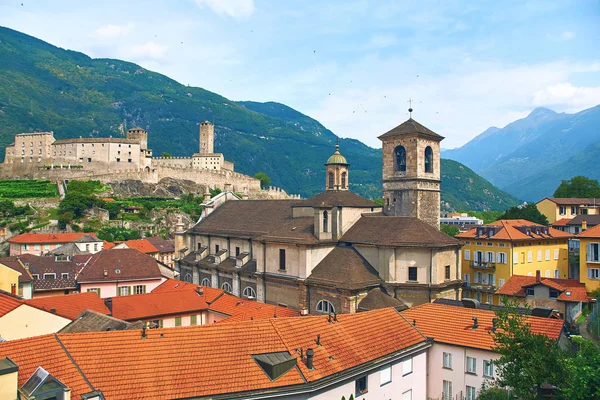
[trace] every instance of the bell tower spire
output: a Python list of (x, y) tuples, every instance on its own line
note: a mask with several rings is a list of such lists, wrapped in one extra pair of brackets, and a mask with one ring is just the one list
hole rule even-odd
[(348, 172), (350, 164), (349, 164), (344, 156), (339, 152), (339, 138), (336, 142), (334, 154), (330, 157), (325, 165), (326, 167), (326, 191), (335, 190), (348, 190)]

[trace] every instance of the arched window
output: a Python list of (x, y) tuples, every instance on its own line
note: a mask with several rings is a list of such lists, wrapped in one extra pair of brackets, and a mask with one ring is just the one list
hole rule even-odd
[(186, 273), (184, 277), (184, 281), (187, 282), (192, 282), (192, 274), (188, 273)]
[(341, 175), (341, 185), (342, 189), (346, 189), (346, 181), (347, 173), (345, 172), (344, 171)]
[(256, 294), (255, 290), (251, 287), (247, 286), (249, 287), (245, 287), (243, 291), (243, 296), (248, 298), (252, 298), (253, 299), (257, 297)]
[(335, 310), (332, 304), (328, 301), (324, 300), (321, 300), (317, 303), (316, 310), (318, 312), (330, 314), (331, 313), (335, 313)]
[(203, 278), (201, 284), (202, 286), (211, 287), (211, 283), (209, 279), (207, 278)]
[(427, 146), (425, 150), (425, 172), (428, 173), (432, 173), (433, 171), (433, 152), (431, 147)]
[(220, 288), (229, 293), (233, 292), (232, 291), (232, 289), (231, 284), (227, 283), (229, 282), (224, 282)]
[(406, 170), (406, 151), (404, 147), (402, 146), (397, 146), (395, 149), (396, 167), (396, 171), (403, 172), (407, 171)]
[(328, 211), (325, 210), (323, 213), (323, 232), (328, 232)]
[(329, 179), (328, 186), (331, 189), (335, 188), (334, 187), (334, 175), (331, 171), (328, 176), (328, 181)]

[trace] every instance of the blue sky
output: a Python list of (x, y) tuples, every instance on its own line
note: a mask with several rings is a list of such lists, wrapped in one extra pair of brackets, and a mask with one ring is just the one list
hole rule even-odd
[(376, 137), (407, 119), (408, 99), (412, 97), (415, 119), (446, 137), (442, 147), (452, 148), (463, 144), (490, 126), (502, 126), (526, 115), (536, 106), (545, 106), (561, 112), (576, 112), (600, 103), (600, 0), (560, 1), (370, 1), (356, 0), (338, 1), (250, 0), (106, 1), (98, 2), (60, 0), (52, 1), (0, 0), (0, 24), (29, 34), (58, 46), (80, 51), (92, 56), (124, 59), (169, 76), (184, 84), (202, 87), (234, 100), (275, 101), (286, 104), (318, 120), (339, 136), (356, 138), (373, 147), (380, 147)]

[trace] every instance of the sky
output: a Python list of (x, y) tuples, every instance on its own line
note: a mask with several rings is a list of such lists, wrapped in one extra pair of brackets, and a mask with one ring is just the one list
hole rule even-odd
[(61, 47), (82, 52), (94, 58), (115, 58), (130, 61), (189, 85), (202, 87), (233, 100), (271, 101), (280, 102), (316, 119), (339, 136), (358, 139), (372, 147), (381, 147), (377, 137), (408, 118), (408, 100), (412, 99), (412, 118), (447, 138), (441, 143), (444, 149), (462, 145), (491, 126), (502, 127), (541, 106), (560, 112), (572, 113), (600, 104), (600, 0), (460, 1), (310, 0), (194, 0), (160, 1), (0, 0), (0, 25), (15, 29)]

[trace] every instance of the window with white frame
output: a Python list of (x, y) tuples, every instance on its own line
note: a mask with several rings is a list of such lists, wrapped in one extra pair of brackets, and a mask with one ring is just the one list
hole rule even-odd
[(532, 251), (528, 251), (527, 255), (528, 259), (527, 259), (529, 263), (531, 263), (533, 258)]
[(488, 284), (493, 285), (495, 285), (495, 274), (490, 274), (492, 273), (488, 274)]
[(330, 314), (336, 313), (333, 304), (326, 300), (321, 300), (317, 303), (316, 310), (318, 312)]
[(61, 273), (61, 279), (67, 279), (69, 278), (69, 274), (67, 273)]
[(463, 279), (466, 283), (470, 283), (470, 274), (463, 274)]
[(482, 283), (482, 273), (480, 272), (475, 272), (474, 275), (474, 283)]
[(134, 286), (133, 287), (133, 293), (136, 294), (145, 294), (146, 292), (146, 285), (136, 285)]
[(559, 249), (554, 249), (554, 260), (558, 260), (559, 258)]
[(600, 244), (598, 243), (589, 243), (587, 247), (587, 261), (597, 262), (600, 261)]
[(513, 264), (518, 264), (518, 252), (513, 252)]
[(551, 276), (551, 272), (550, 270), (546, 270), (545, 273), (545, 277), (546, 277), (550, 278)]
[(470, 260), (470, 250), (466, 249), (468, 250), (464, 250), (464, 259), (466, 260)]
[(122, 286), (120, 287), (119, 288), (119, 296), (126, 296), (130, 294), (130, 287), (128, 286)]
[(564, 206), (559, 206), (559, 214), (561, 215), (565, 215), (566, 213), (566, 207)]
[(391, 382), (392, 378), (391, 371), (391, 366), (387, 366), (382, 369), (381, 369), (379, 373), (380, 379), (380, 386), (382, 386), (386, 384)]
[(466, 386), (466, 400), (476, 400), (476, 387), (468, 386)]
[(550, 250), (545, 250), (545, 260), (548, 261), (550, 260)]
[(443, 395), (442, 399), (445, 400), (453, 400), (452, 397), (452, 383), (453, 382), (444, 380), (443, 383)]
[(98, 294), (98, 296), (100, 296), (100, 292), (101, 292), (100, 288), (89, 288), (85, 291), (90, 292), (94, 292)]
[(256, 298), (256, 293), (254, 289), (252, 287), (248, 286), (244, 288), (243, 292), (243, 296), (249, 298)]
[(412, 400), (412, 389), (410, 389), (407, 391), (402, 393), (402, 400)]
[(43, 275), (43, 279), (46, 280), (52, 280), (56, 279), (56, 274), (54, 273), (44, 273)]
[(507, 262), (507, 258), (506, 253), (500, 252), (497, 253), (497, 258), (496, 262), (502, 264), (506, 264)]
[(555, 269), (554, 272), (554, 278), (558, 278), (556, 279), (560, 278), (560, 271), (557, 269)]
[(230, 283), (228, 282), (224, 282), (221, 287), (225, 292), (230, 293), (232, 292), (232, 287)]
[(494, 252), (486, 252), (485, 262), (494, 262)]
[(204, 278), (203, 280), (202, 278), (201, 284), (202, 286), (209, 287), (211, 286), (211, 283), (209, 279), (208, 278)]
[(453, 354), (444, 352), (443, 355), (443, 367), (445, 368), (452, 369), (452, 355)]
[(412, 373), (413, 371), (413, 361), (412, 357), (402, 361), (402, 376), (405, 376)]
[(491, 360), (485, 360), (484, 363), (484, 376), (487, 377), (492, 377), (494, 376), (493, 363)]
[(476, 372), (476, 358), (472, 357), (467, 357), (467, 361), (466, 372), (475, 374)]
[(40, 244), (35, 244), (34, 246), (34, 250), (40, 250), (41, 246)]
[(589, 269), (588, 270), (588, 278), (591, 279), (600, 279), (600, 269), (596, 268), (591, 268)]
[(538, 250), (537, 255), (537, 261), (540, 262), (542, 261), (542, 250)]
[(498, 284), (499, 287), (502, 287), (504, 285), (505, 281), (504, 279), (499, 279)]

